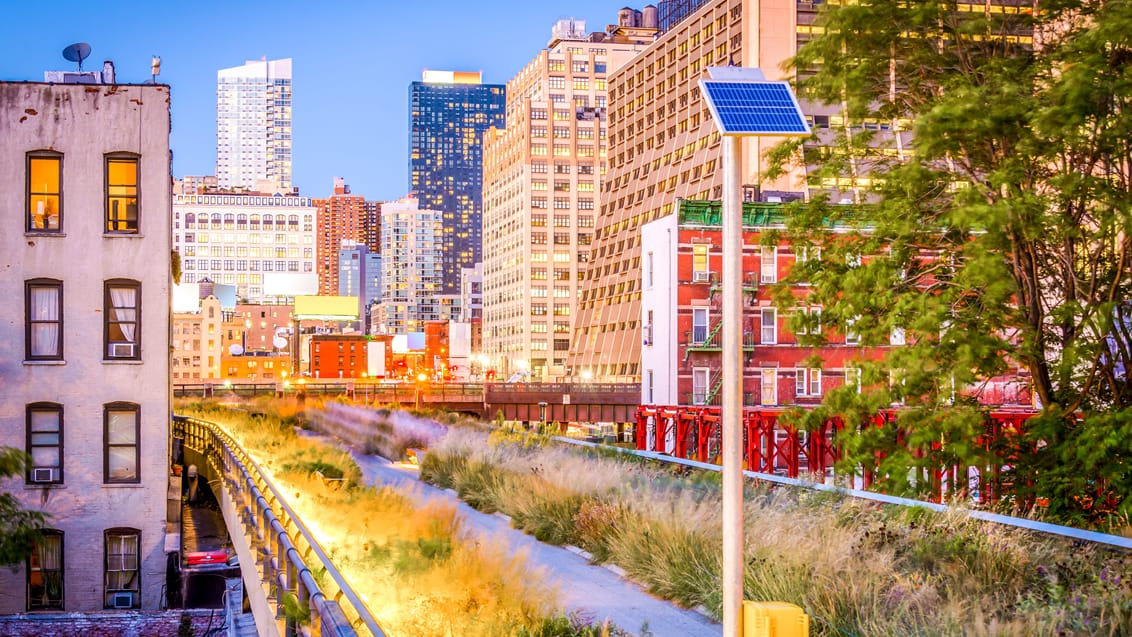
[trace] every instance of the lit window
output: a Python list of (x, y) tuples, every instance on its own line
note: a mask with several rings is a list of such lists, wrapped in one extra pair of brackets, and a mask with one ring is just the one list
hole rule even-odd
[(38, 232), (61, 231), (62, 207), (61, 186), (62, 180), (62, 156), (57, 153), (43, 153), (29, 154), (27, 162), (27, 217), (26, 230)]
[(106, 161), (106, 231), (112, 233), (137, 233), (139, 228), (138, 223), (138, 191), (139, 161), (137, 157), (119, 156), (107, 156)]
[(64, 597), (63, 558), (63, 535), (62, 531), (45, 529), (33, 543), (27, 562), (27, 587), (28, 593), (27, 606), (28, 610), (62, 610)]

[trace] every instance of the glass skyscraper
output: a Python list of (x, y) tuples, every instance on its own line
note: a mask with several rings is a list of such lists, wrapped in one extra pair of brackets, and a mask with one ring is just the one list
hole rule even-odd
[(257, 189), (265, 181), (271, 190), (287, 190), (291, 189), (292, 131), (291, 97), (292, 93), (292, 60), (288, 58), (274, 61), (248, 61), (243, 66), (219, 70), (217, 74), (217, 157), (216, 174), (219, 186), (224, 189), (236, 188)]
[(409, 151), (410, 190), (416, 193), (421, 209), (442, 211), (442, 292), (448, 294), (459, 293), (461, 268), (471, 268), (482, 259), (482, 135), (490, 127), (503, 128), (505, 124), (505, 87), (501, 85), (483, 84), (479, 72), (424, 71), (423, 81), (412, 83), (410, 89), (410, 128)]

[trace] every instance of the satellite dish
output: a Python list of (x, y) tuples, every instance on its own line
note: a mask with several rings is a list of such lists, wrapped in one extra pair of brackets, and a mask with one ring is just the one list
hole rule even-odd
[(91, 51), (91, 46), (85, 42), (80, 42), (69, 45), (62, 52), (64, 58), (73, 62), (77, 62), (79, 71), (82, 71), (82, 61), (88, 57)]
[(244, 353), (244, 348), (239, 344), (234, 344), (229, 347), (230, 353), (234, 356), (238, 356)]
[(288, 343), (287, 339), (280, 336), (276, 336), (273, 340), (273, 344), (275, 348), (279, 349), (283, 349), (287, 347)]

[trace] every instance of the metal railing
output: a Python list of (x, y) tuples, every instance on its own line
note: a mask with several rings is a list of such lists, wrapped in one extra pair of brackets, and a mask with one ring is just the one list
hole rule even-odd
[[(243, 524), (242, 531), (257, 554), (257, 564), (241, 568), (259, 568), (260, 579), (274, 604), (277, 618), (285, 617), (284, 602), (287, 593), (292, 594), (310, 610), (310, 634), (326, 637), (351, 637), (355, 635), (386, 636), (364, 603), (331, 561), (320, 545), (255, 462), (235, 440), (214, 423), (177, 415), (173, 417), (174, 435), (182, 435), (186, 446), (202, 453), (228, 493)], [(335, 589), (332, 593), (321, 588), (308, 564), (313, 555), (314, 566), (326, 572), (326, 585)]]

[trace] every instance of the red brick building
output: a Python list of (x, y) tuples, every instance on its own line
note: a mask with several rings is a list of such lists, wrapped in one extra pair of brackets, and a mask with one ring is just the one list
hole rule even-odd
[(310, 375), (315, 378), (362, 378), (363, 372), (367, 372), (367, 344), (369, 340), (366, 336), (358, 334), (316, 334), (310, 340)]
[(371, 253), (380, 253), (380, 205), (376, 202), (367, 202), (363, 196), (350, 194), (350, 189), (343, 179), (335, 177), (334, 182), (334, 194), (326, 199), (317, 199), (313, 202), (318, 210), (316, 264), (319, 281), (319, 295), (339, 295), (338, 252), (343, 239), (365, 244)]

